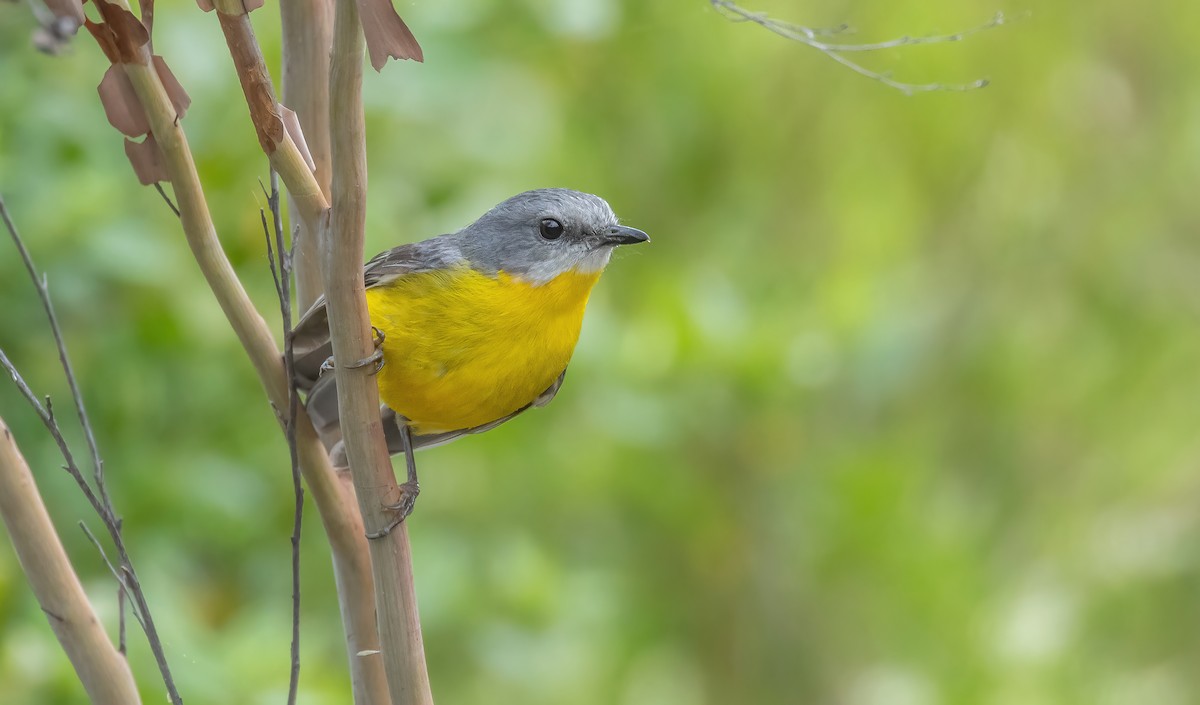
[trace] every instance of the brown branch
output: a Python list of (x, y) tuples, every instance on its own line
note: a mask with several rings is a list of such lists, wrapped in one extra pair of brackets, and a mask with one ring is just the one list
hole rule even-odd
[(113, 645), (89, 602), (51, 521), (29, 468), (19, 450), (7, 425), (0, 418), (0, 516), (5, 524), (25, 575), (51, 627), (82, 683), (90, 701), (98, 705), (132, 705), (141, 701), (127, 661)]
[(709, 0), (712, 6), (734, 21), (757, 24), (778, 35), (813, 48), (860, 75), (878, 81), (907, 95), (921, 92), (974, 90), (988, 85), (988, 79), (980, 79), (964, 84), (927, 83), (923, 84), (895, 81), (888, 72), (878, 72), (867, 68), (855, 60), (847, 58), (844, 53), (869, 52), (908, 46), (957, 42), (971, 35), (1004, 25), (1009, 20), (1003, 13), (997, 12), (991, 20), (979, 26), (953, 34), (922, 36), (904, 36), (876, 43), (832, 42), (822, 41), (819, 37), (835, 36), (852, 32), (850, 26), (844, 25), (831, 30), (812, 28), (771, 18), (764, 13), (753, 12), (743, 8), (729, 0)]
[[(366, 529), (374, 536), (393, 522), (388, 507), (401, 499), (385, 443), (380, 415), (378, 389), (371, 365), (351, 367), (352, 362), (370, 357), (374, 349), (365, 299), (362, 272), (365, 216), (366, 164), (365, 129), (361, 96), (364, 43), (355, 0), (336, 0), (330, 79), (330, 121), (332, 137), (332, 211), (326, 223), (324, 271), (341, 422), (352, 477)], [(382, 658), (393, 705), (432, 705), (417, 609), (407, 528), (403, 522), (386, 535), (369, 543), (375, 584), (380, 653), (369, 658)]]
[(296, 203), (303, 221), (312, 225), (328, 207), (325, 196), (296, 141), (286, 128), (279, 104), (276, 100), (270, 75), (254, 33), (249, 16), (240, 0), (215, 0), (214, 6), (241, 84), (260, 145)]

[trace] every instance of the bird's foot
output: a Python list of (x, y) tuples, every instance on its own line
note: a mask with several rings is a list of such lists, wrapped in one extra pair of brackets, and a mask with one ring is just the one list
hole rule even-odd
[(408, 517), (414, 509), (416, 500), (420, 492), (419, 484), (415, 481), (409, 481), (399, 484), (400, 498), (396, 503), (384, 505), (383, 509), (396, 514), (382, 530), (365, 534), (367, 538), (372, 540), (385, 537)]
[(372, 325), (372, 339), (374, 350), (370, 356), (349, 365), (348, 368), (355, 369), (361, 368), (370, 365), (374, 365), (371, 374), (377, 374), (383, 367), (385, 363), (382, 347), (386, 335), (378, 328)]

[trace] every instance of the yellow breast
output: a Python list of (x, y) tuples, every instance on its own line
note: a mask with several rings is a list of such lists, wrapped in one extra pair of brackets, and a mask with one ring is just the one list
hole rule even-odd
[(410, 420), (417, 433), (429, 433), (467, 428), (494, 421), (525, 406), (546, 390), (566, 367), (577, 342), (587, 299), (600, 273), (566, 273), (542, 285), (533, 285), (502, 272), (491, 277), (465, 267), (408, 275), (366, 291), (371, 323), (384, 333), (384, 365), (378, 376), (382, 402)]

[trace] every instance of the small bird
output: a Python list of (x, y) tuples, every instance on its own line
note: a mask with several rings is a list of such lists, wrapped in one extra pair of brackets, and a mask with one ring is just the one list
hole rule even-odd
[[(643, 231), (620, 225), (610, 206), (598, 196), (554, 187), (526, 192), (505, 200), (463, 230), (391, 249), (372, 258), (364, 267), (366, 298), (377, 347), (375, 357), (388, 452), (406, 454), (408, 472), (396, 524), (408, 515), (419, 492), (413, 450), (441, 444), (466, 435), (490, 430), (531, 407), (547, 405), (559, 390), (578, 339), (588, 297), (616, 246), (650, 241)], [(325, 299), (317, 300), (296, 326), (292, 338), (297, 387), (307, 392), (306, 407), (336, 466), (348, 465), (338, 422), (338, 408)]]

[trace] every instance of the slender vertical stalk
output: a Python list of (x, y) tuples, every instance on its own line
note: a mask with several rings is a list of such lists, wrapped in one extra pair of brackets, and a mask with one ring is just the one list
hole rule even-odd
[[(359, 505), (367, 532), (376, 533), (388, 525), (392, 517), (385, 507), (401, 498), (382, 433), (378, 389), (371, 364), (352, 368), (351, 364), (372, 355), (373, 346), (362, 276), (365, 216), (366, 168), (365, 129), (361, 96), (364, 41), (354, 0), (336, 0), (330, 75), (330, 123), (332, 138), (332, 209), (325, 238), (324, 272), (338, 391), (341, 424)], [(375, 600), (381, 653), (393, 705), (431, 705), (432, 701), (422, 643), (406, 524), (402, 523), (385, 536), (369, 542), (376, 592)]]
[[(332, 5), (330, 0), (282, 0), (280, 6), (282, 30), (282, 103), (296, 112), (316, 169), (314, 176), (327, 200), (330, 192), (329, 71), (329, 53), (332, 42)], [(303, 313), (324, 290), (320, 259), (323, 248), (319, 242), (320, 228), (312, 227), (301, 218), (299, 207), (289, 193), (288, 204), (289, 219), (293, 225), (293, 264), (296, 280), (297, 309)]]

